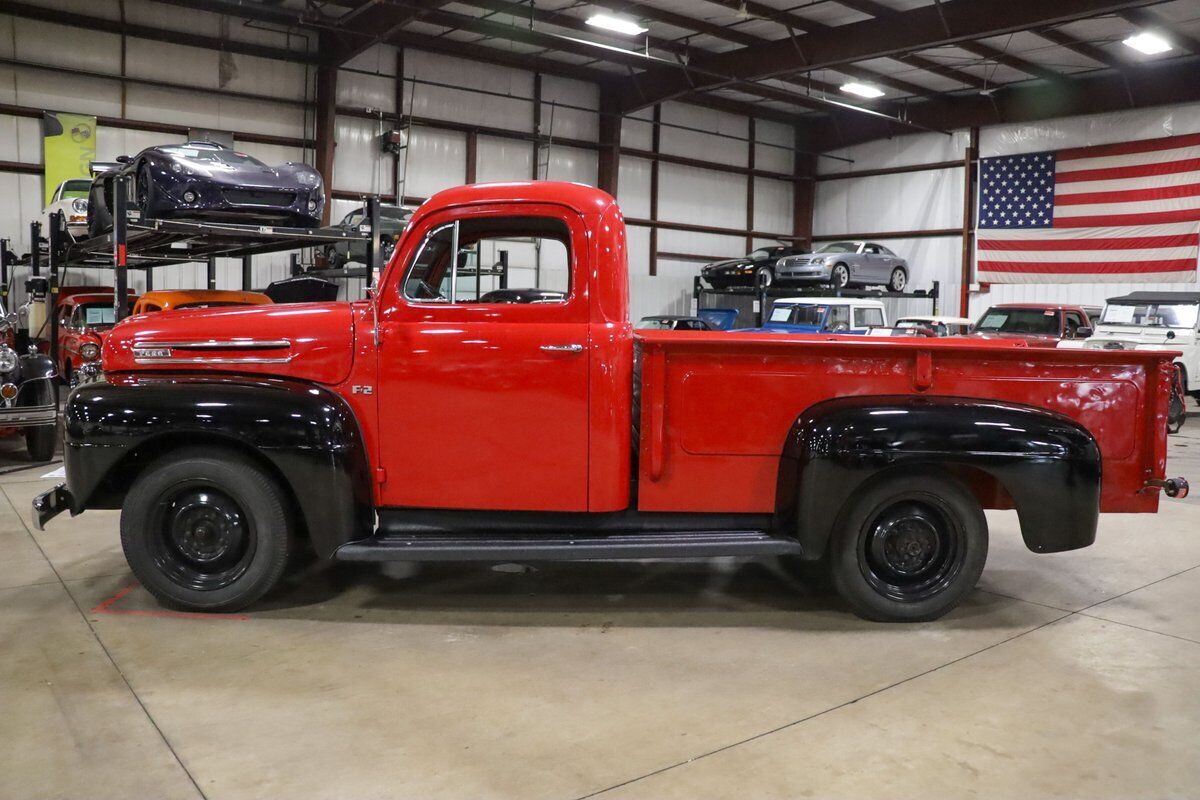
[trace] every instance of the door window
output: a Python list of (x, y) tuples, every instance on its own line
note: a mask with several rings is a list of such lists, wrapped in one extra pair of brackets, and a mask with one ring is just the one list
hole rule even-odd
[(877, 308), (856, 308), (854, 311), (854, 327), (858, 328), (869, 327), (883, 327), (884, 324), (882, 311)]
[(552, 217), (524, 216), (470, 218), (436, 227), (428, 233), (410, 267), (404, 282), (404, 297), (414, 301), (453, 304), (564, 304), (570, 296), (571, 254), (569, 230), (563, 221)]
[(848, 306), (833, 306), (830, 310), (826, 326), (828, 330), (843, 330), (849, 328), (850, 316), (850, 310)]

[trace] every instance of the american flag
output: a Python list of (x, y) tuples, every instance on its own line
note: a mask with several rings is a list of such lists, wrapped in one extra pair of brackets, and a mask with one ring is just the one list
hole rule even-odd
[(1184, 135), (1150, 140), (981, 159), (977, 231), (977, 277), (980, 282), (1013, 283), (1118, 282), (1196, 282), (1200, 242), (1200, 135)]

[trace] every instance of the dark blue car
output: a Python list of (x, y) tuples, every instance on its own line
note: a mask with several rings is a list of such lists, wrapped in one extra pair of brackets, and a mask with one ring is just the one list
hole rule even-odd
[(131, 202), (144, 220), (167, 218), (200, 218), (310, 227), (319, 227), (324, 205), (323, 179), (316, 170), (306, 164), (290, 162), (273, 168), (250, 156), (213, 142), (191, 141), (147, 148), (136, 155), (118, 157), (119, 168), (99, 174), (93, 181), (88, 206), (89, 235), (99, 235), (110, 229), (112, 224), (113, 182), (117, 177), (134, 176), (134, 189)]

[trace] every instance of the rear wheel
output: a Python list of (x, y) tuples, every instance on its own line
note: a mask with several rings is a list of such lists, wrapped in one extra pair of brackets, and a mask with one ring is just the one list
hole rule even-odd
[(148, 467), (126, 495), (121, 514), (121, 544), (135, 576), (162, 604), (187, 611), (234, 612), (257, 601), (275, 586), (283, 575), (292, 545), (292, 524), (284, 491), (262, 468), (237, 454), (220, 448), (190, 448), (163, 458)]
[(775, 275), (770, 267), (759, 267), (755, 274), (755, 288), (769, 288), (774, 282)]
[(986, 521), (980, 503), (958, 480), (937, 473), (920, 473), (881, 480), (847, 503), (830, 541), (831, 576), (834, 587), (859, 617), (876, 621), (925, 621), (939, 618), (955, 607), (979, 580), (986, 558), (988, 541)]

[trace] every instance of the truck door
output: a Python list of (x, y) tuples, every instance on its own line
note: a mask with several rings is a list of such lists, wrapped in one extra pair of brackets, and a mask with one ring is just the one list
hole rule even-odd
[(381, 491), (382, 505), (454, 509), (587, 511), (589, 334), (588, 296), (589, 252), (583, 218), (556, 205), (507, 204), (448, 209), (426, 219), (406, 237), (380, 296), (378, 391), (381, 458), (386, 475)]

